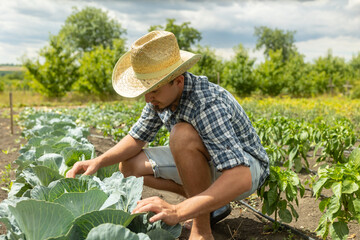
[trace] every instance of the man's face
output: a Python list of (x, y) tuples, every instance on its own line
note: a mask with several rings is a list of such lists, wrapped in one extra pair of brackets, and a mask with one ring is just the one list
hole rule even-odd
[(183, 82), (178, 81), (178, 78), (175, 78), (172, 83), (169, 83), (153, 91), (146, 94), (145, 95), (145, 100), (147, 103), (151, 103), (154, 107), (156, 111), (161, 112), (166, 108), (169, 107), (173, 112), (176, 108), (182, 93), (182, 90)]

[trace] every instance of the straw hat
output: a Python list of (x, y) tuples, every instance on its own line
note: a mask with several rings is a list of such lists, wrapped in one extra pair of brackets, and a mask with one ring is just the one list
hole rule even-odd
[(112, 83), (115, 90), (119, 95), (128, 98), (134, 98), (143, 95), (160, 87), (182, 74), (196, 63), (201, 57), (201, 55), (191, 53), (186, 51), (180, 50), (176, 38), (173, 33), (165, 31), (152, 31), (139, 39), (132, 44), (131, 50), (126, 53), (119, 59), (114, 68), (112, 78)]

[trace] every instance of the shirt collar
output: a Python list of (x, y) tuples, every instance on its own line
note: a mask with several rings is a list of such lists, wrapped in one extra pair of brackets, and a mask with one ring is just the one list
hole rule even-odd
[(182, 105), (188, 97), (193, 89), (193, 81), (194, 81), (192, 77), (194, 77), (189, 72), (185, 72), (184, 77), (184, 86), (182, 94), (179, 105)]

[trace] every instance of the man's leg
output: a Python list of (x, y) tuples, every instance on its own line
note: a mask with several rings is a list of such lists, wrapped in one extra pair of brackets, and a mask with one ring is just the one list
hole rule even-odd
[[(206, 190), (211, 184), (211, 174), (208, 162), (211, 158), (198, 133), (190, 124), (183, 122), (175, 125), (170, 134), (170, 148), (172, 153), (181, 179), (183, 183), (184, 190), (187, 197), (192, 197)], [(190, 239), (201, 239), (200, 236), (204, 239), (212, 239), (212, 236), (210, 224), (210, 213), (194, 218), (191, 232)]]
[(144, 151), (142, 151), (134, 157), (124, 161), (119, 164), (119, 170), (125, 177), (132, 176), (140, 177), (144, 177), (144, 185), (160, 190), (170, 191), (186, 197), (183, 187), (175, 182), (171, 180), (160, 178), (155, 178), (153, 170), (151, 165)]

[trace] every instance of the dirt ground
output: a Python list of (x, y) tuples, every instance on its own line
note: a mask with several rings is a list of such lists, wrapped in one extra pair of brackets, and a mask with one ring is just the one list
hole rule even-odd
[[(311, 238), (302, 238), (299, 234), (286, 230), (275, 232), (270, 231), (272, 223), (238, 202), (232, 203), (233, 208), (231, 214), (213, 228), (213, 235), (216, 240), (270, 240), (305, 239), (321, 239), (316, 237), (314, 231), (322, 214), (318, 208), (319, 201), (312, 197), (310, 190), (307, 190), (303, 198), (299, 198), (299, 207), (296, 209), (299, 214), (299, 220), (288, 225)], [(5, 170), (5, 166), (17, 159), (20, 146), (26, 142), (21, 137), (21, 133), (19, 128), (15, 123), (14, 130), (14, 134), (10, 134), (10, 119), (3, 114), (4, 110), (0, 108), (0, 172)], [(112, 140), (96, 136), (102, 134), (92, 129), (93, 135), (89, 137), (90, 142), (94, 145), (98, 155), (100, 155), (110, 148), (115, 144)], [(143, 198), (151, 196), (158, 196), (171, 203), (178, 203), (184, 199), (176, 194), (144, 187), (143, 194)], [(349, 223), (350, 232), (348, 239), (360, 239), (360, 226), (356, 223)], [(255, 194), (244, 201), (259, 211), (261, 211), (261, 202)], [(184, 240), (188, 238), (190, 231), (184, 228), (179, 239)], [(299, 176), (304, 183), (309, 178), (308, 173), (300, 173)], [(7, 198), (7, 192), (1, 189), (0, 192), (0, 201)], [(1, 181), (1, 188), (7, 185)], [(14, 177), (12, 172), (11, 177)]]

